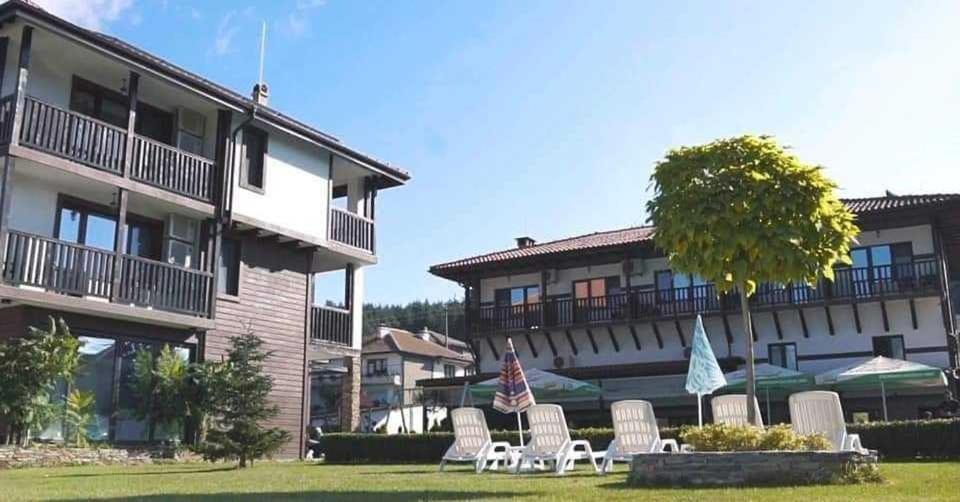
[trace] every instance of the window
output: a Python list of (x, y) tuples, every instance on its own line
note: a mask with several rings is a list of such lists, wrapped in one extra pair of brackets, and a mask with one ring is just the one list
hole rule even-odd
[(226, 295), (237, 296), (239, 293), (239, 281), (241, 250), (239, 241), (228, 238), (223, 238), (221, 245), (220, 257), (218, 265), (218, 292)]
[(456, 376), (456, 367), (453, 365), (449, 364), (445, 364), (443, 368), (444, 372), (444, 377), (447, 378), (452, 378)]
[(386, 359), (368, 359), (367, 362), (367, 376), (382, 376), (387, 374)]
[(521, 286), (523, 287), (505, 288), (495, 290), (495, 308), (492, 313), (493, 319), (499, 329), (513, 329), (531, 327), (540, 323), (540, 312), (538, 308), (541, 299), (539, 286)]
[(243, 152), (241, 160), (241, 186), (262, 192), (264, 188), (265, 169), (265, 155), (267, 151), (267, 134), (263, 131), (259, 129), (251, 127), (245, 127), (243, 130)]
[(608, 308), (608, 296), (618, 293), (620, 289), (620, 276), (610, 276), (610, 277), (573, 281), (574, 309), (575, 322), (597, 321), (608, 320), (614, 312)]
[(138, 102), (135, 126), (135, 133), (172, 146), (173, 134), (173, 114), (142, 102)]
[(797, 359), (797, 351), (795, 343), (768, 344), (768, 354), (769, 364), (793, 370), (798, 370)]
[(893, 336), (878, 336), (872, 338), (874, 356), (880, 356), (903, 360), (905, 359), (905, 354), (904, 339), (902, 335), (897, 335)]
[(896, 284), (891, 280), (911, 276), (913, 272), (912, 267), (913, 258), (912, 243), (903, 243), (879, 245), (852, 249), (850, 255), (852, 262), (852, 267), (841, 267), (846, 270), (840, 274), (837, 281), (839, 289), (838, 294), (845, 295), (868, 296), (874, 293), (890, 290), (896, 288)]
[[(129, 117), (128, 108), (128, 97), (121, 93), (107, 88), (74, 75), (72, 85), (70, 103), (70, 109), (124, 129), (128, 126)], [(172, 144), (173, 136), (173, 114), (138, 100), (136, 111), (135, 133), (168, 144)]]
[(94, 205), (72, 200), (62, 200), (56, 224), (57, 238), (65, 241), (108, 250), (113, 250), (116, 230), (116, 221), (115, 216), (110, 214), (106, 208), (102, 209)]
[(158, 221), (154, 221), (141, 218), (131, 218), (128, 214), (128, 221), (127, 254), (154, 260), (161, 260), (162, 250), (162, 223)]

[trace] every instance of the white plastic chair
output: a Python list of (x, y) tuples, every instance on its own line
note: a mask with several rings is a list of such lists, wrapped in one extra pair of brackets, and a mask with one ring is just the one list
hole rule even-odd
[(549, 462), (554, 463), (556, 475), (560, 475), (574, 468), (575, 460), (589, 460), (595, 471), (598, 469), (592, 448), (588, 440), (571, 440), (562, 407), (558, 405), (548, 404), (541, 404), (532, 406), (526, 410), (531, 438), (530, 443), (520, 451), (519, 457), (512, 466), (518, 472), (526, 466), (532, 468), (536, 463)]
[(817, 433), (822, 434), (832, 443), (835, 451), (847, 451), (868, 452), (862, 446), (858, 435), (847, 433), (839, 395), (835, 392), (825, 391), (808, 391), (794, 394), (789, 397), (789, 404), (792, 427), (799, 434), (805, 435)]
[(671, 452), (676, 453), (680, 450), (675, 439), (661, 440), (652, 403), (644, 400), (625, 400), (616, 402), (611, 405), (611, 412), (615, 437), (606, 450), (600, 470), (600, 475), (611, 471), (614, 461), (632, 461), (632, 455), (665, 452), (669, 446)]
[[(714, 423), (741, 426), (751, 425), (748, 420), (747, 406), (746, 401), (746, 395), (742, 394), (729, 394), (714, 397), (711, 402)], [(754, 397), (753, 403), (756, 416), (761, 427), (763, 426), (762, 417), (757, 399)]]
[(451, 415), (455, 439), (444, 455), (440, 465), (441, 473), (448, 461), (459, 462), (473, 462), (476, 472), (479, 473), (486, 469), (496, 470), (501, 462), (507, 467), (511, 445), (506, 442), (492, 442), (482, 409), (464, 407), (452, 410)]

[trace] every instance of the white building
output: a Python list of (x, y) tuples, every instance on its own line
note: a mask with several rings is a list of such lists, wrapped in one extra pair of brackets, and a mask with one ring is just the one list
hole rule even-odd
[[(627, 398), (652, 399), (660, 416), (678, 424), (696, 419), (695, 401), (682, 391), (695, 315), (701, 313), (714, 350), (726, 371), (742, 366), (744, 345), (738, 301), (730, 296), (718, 298), (713, 287), (695, 277), (673, 274), (663, 254), (654, 247), (652, 227), (638, 227), (580, 236), (539, 244), (528, 238), (517, 239), (517, 247), (433, 266), (430, 273), (456, 281), (465, 287), (468, 332), (478, 360), (479, 380), (498, 372), (507, 337), (512, 337), (524, 367), (547, 370), (598, 383), (604, 388), (604, 403)], [(852, 255), (853, 267), (838, 268), (836, 282), (811, 288), (801, 285), (763, 285), (751, 300), (758, 360), (814, 374), (874, 355), (896, 357), (952, 370), (957, 368), (956, 322), (950, 300), (949, 280), (960, 281), (960, 194), (896, 196), (846, 200), (862, 231)], [(891, 418), (914, 418), (943, 401), (943, 394), (900, 392), (891, 398)], [(881, 405), (876, 391), (844, 394), (847, 413), (879, 417)], [(425, 383), (426, 388), (455, 388), (466, 379), (443, 379)], [(774, 420), (786, 420), (784, 396), (774, 396)]]
[(436, 403), (417, 386), (418, 381), (440, 378), (461, 378), (473, 373), (473, 358), (471, 354), (455, 350), (450, 346), (459, 347), (466, 345), (459, 341), (425, 329), (415, 334), (401, 329), (385, 327), (380, 327), (376, 335), (364, 342), (362, 353), (361, 429), (366, 431), (383, 430), (390, 434), (401, 432), (427, 432), (447, 417), (446, 407)]
[[(13, 0), (0, 5), (0, 263), (0, 338), (19, 336), (50, 316), (63, 317), (86, 343), (84, 356), (93, 368), (79, 383), (96, 392), (97, 410), (90, 438), (118, 443), (167, 440), (169, 435), (134, 417), (129, 387), (122, 384), (136, 350), (155, 350), (170, 344), (187, 359), (221, 358), (229, 348), (229, 338), (249, 330), (260, 336), (273, 354), (264, 367), (274, 380), (273, 400), (281, 410), (274, 424), (288, 430), (294, 439), (283, 451), (283, 456), (300, 456), (310, 405), (305, 372), (312, 359), (317, 372), (336, 367), (345, 376), (340, 397), (343, 429), (357, 428), (364, 268), (376, 262), (374, 206), (377, 191), (404, 184), (409, 175), (269, 106), (266, 86), (256, 86), (252, 98), (232, 91), (119, 40), (66, 22), (27, 1)], [(339, 271), (345, 283), (336, 307), (313, 305), (314, 275)]]

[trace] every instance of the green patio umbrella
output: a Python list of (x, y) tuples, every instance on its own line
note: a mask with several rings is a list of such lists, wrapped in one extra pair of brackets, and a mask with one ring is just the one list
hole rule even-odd
[(838, 390), (856, 390), (879, 387), (881, 392), (884, 420), (888, 421), (886, 390), (894, 388), (947, 388), (947, 381), (942, 369), (915, 362), (878, 356), (870, 359), (866, 359), (816, 375), (816, 384), (830, 386)]
[[(601, 397), (602, 390), (598, 386), (538, 369), (524, 370), (527, 384), (538, 402), (549, 402), (594, 399)], [(470, 386), (469, 391), (474, 400), (485, 402), (492, 402), (497, 391), (499, 379), (494, 378)]]
[[(767, 421), (771, 421), (771, 407), (770, 394), (771, 390), (783, 390), (792, 391), (812, 387), (814, 383), (814, 377), (803, 372), (765, 363), (755, 364), (755, 389), (764, 391)], [(729, 391), (741, 391), (745, 389), (746, 383), (746, 369), (742, 369), (724, 374), (728, 383), (724, 390)]]

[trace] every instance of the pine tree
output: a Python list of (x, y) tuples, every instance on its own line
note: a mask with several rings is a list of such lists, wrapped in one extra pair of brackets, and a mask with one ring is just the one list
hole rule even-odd
[(272, 377), (263, 374), (263, 363), (272, 354), (262, 350), (263, 340), (249, 332), (244, 335), (231, 338), (232, 347), (223, 371), (219, 373), (215, 387), (214, 412), (216, 426), (207, 433), (206, 441), (199, 448), (205, 459), (212, 461), (237, 458), (239, 468), (245, 468), (255, 460), (274, 453), (292, 437), (288, 432), (277, 428), (266, 428), (261, 423), (276, 416), (280, 408), (269, 403), (268, 398), (273, 386)]

